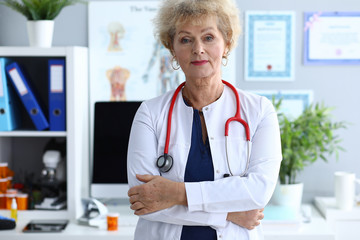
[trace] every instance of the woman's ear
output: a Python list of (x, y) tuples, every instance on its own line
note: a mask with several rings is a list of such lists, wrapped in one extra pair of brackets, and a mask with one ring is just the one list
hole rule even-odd
[(227, 46), (226, 45), (224, 51), (223, 56), (228, 56), (229, 54), (229, 47)]
[(173, 48), (171, 46), (170, 52), (173, 57), (175, 56), (175, 52)]

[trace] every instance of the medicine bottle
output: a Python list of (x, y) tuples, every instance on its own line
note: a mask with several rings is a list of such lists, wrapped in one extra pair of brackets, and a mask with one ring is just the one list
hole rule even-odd
[(14, 219), (16, 222), (17, 220), (17, 206), (16, 199), (14, 198), (12, 198), (11, 210), (10, 217)]

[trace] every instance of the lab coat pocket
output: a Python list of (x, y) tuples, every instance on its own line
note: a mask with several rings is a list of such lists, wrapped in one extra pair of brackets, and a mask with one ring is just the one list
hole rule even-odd
[(229, 170), (233, 175), (237, 175), (238, 176), (243, 174), (246, 169), (247, 162), (248, 160), (248, 155), (250, 158), (251, 150), (251, 142), (246, 140), (242, 138), (229, 138), (227, 141), (227, 150), (228, 166)]

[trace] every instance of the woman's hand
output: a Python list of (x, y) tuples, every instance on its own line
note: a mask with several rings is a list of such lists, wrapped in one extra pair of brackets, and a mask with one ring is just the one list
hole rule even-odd
[(131, 209), (135, 211), (135, 215), (142, 215), (150, 213), (171, 207), (175, 205), (187, 205), (186, 192), (184, 183), (176, 182), (167, 179), (160, 176), (146, 175), (136, 175), (137, 179), (145, 183), (144, 184), (133, 187), (128, 191), (129, 200), (131, 204)]
[(256, 210), (252, 210), (243, 212), (232, 212), (228, 213), (227, 218), (227, 220), (235, 224), (250, 230), (254, 229), (254, 228), (260, 224), (260, 219), (261, 221), (264, 217), (263, 210), (265, 209), (254, 209)]

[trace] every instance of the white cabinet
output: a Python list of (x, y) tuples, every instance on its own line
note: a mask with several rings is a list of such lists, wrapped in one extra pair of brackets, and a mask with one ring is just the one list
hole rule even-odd
[[(88, 49), (84, 47), (64, 47), (42, 48), (20, 47), (0, 47), (0, 57), (5, 57), (32, 65), (31, 71), (37, 71), (39, 75), (39, 79), (29, 79), (35, 82), (38, 91), (47, 94), (48, 83), (47, 72), (47, 61), (51, 58), (60, 58), (65, 59), (66, 79), (66, 131), (38, 131), (34, 129), (22, 129), (5, 132), (0, 132), (0, 162), (9, 162), (9, 166), (22, 166), (23, 172), (14, 172), (19, 175), (34, 172), (33, 177), (40, 177), (35, 175), (43, 168), (42, 161), (43, 147), (50, 139), (54, 138), (66, 142), (66, 177), (67, 209), (58, 211), (47, 211), (39, 210), (19, 211), (19, 218), (24, 217), (33, 219), (44, 218), (65, 218), (74, 219), (79, 217), (82, 211), (81, 202), (82, 195), (87, 194), (88, 184), (88, 174), (89, 142), (88, 83)], [(7, 216), (7, 210), (1, 210), (0, 214)], [(24, 122), (29, 121), (23, 113)], [(47, 109), (43, 110), (47, 113)]]

